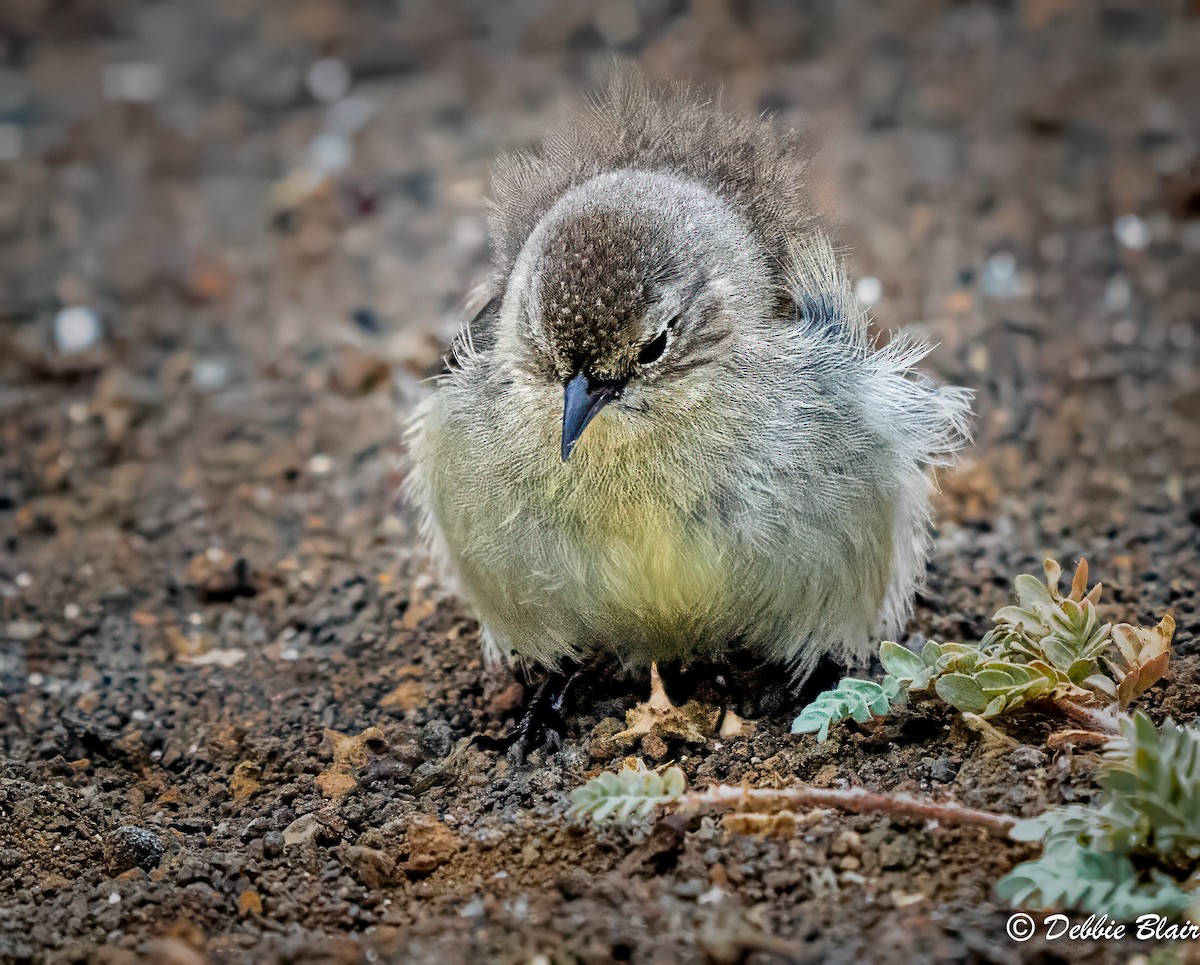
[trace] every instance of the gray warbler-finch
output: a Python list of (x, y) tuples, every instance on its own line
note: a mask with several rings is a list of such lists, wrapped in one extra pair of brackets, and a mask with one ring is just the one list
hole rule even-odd
[(551, 667), (607, 653), (629, 666), (745, 653), (790, 666), (799, 682), (822, 656), (861, 658), (873, 638), (901, 627), (929, 549), (929, 467), (946, 462), (966, 436), (969, 393), (936, 385), (912, 370), (929, 348), (901, 333), (880, 350), (869, 339), (868, 325), (833, 247), (811, 212), (804, 184), (805, 153), (795, 136), (779, 134), (768, 121), (730, 117), (679, 88), (656, 91), (626, 69), (592, 110), (551, 133), (540, 153), (504, 158), (494, 173), (490, 227), (494, 255), (486, 308), (461, 330), (449, 368), (410, 421), (410, 494), (422, 511), (425, 534), (448, 579), (480, 620), (486, 654)]

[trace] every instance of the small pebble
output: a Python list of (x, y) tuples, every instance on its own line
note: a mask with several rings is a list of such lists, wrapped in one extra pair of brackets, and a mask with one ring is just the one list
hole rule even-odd
[(1037, 748), (1030, 745), (1019, 745), (1010, 752), (1009, 760), (1012, 765), (1019, 770), (1027, 770), (1045, 766), (1046, 758), (1043, 752)]
[(882, 296), (883, 290), (882, 283), (878, 278), (870, 276), (859, 279), (855, 287), (855, 294), (859, 302), (868, 308), (877, 304)]
[(1124, 346), (1129, 346), (1133, 345), (1137, 337), (1137, 328), (1135, 323), (1131, 319), (1125, 318), (1117, 322), (1113, 327), (1112, 333), (1114, 342), (1119, 345)]
[(440, 720), (430, 720), (423, 728), (420, 737), (420, 744), (423, 751), (431, 758), (445, 758), (450, 752), (454, 744), (453, 730), (447, 722)]
[(218, 389), (224, 386), (228, 380), (229, 374), (229, 364), (222, 359), (197, 359), (193, 365), (192, 372), (193, 382), (197, 388), (204, 390)]
[(22, 129), (14, 124), (0, 124), (0, 162), (10, 162), (18, 160), (22, 156), (24, 136)]
[(162, 92), (164, 85), (162, 71), (155, 63), (126, 63), (110, 64), (104, 67), (101, 78), (101, 85), (105, 98), (111, 101), (123, 101), (133, 103), (149, 103), (158, 99)]
[(116, 876), (135, 867), (148, 871), (158, 866), (164, 853), (164, 847), (159, 837), (147, 829), (135, 826), (121, 826), (110, 832), (105, 838), (104, 849), (106, 870), (110, 876)]
[(1114, 233), (1119, 244), (1126, 249), (1135, 250), (1143, 250), (1149, 245), (1149, 232), (1146, 222), (1136, 214), (1125, 214), (1118, 218), (1114, 225)]
[(366, 125), (376, 112), (376, 105), (372, 100), (355, 94), (341, 99), (329, 107), (325, 121), (326, 131), (344, 136), (351, 136)]
[(1105, 307), (1111, 312), (1116, 313), (1124, 311), (1130, 305), (1132, 298), (1132, 290), (1128, 279), (1123, 275), (1116, 275), (1107, 282), (1104, 297)]
[(1169, 339), (1173, 346), (1180, 349), (1187, 349), (1193, 344), (1195, 337), (1195, 333), (1189, 323), (1185, 322), (1178, 322), (1171, 327), (1168, 334)]
[(307, 71), (306, 82), (309, 91), (315, 99), (323, 103), (330, 103), (340, 100), (348, 93), (352, 82), (351, 74), (347, 65), (339, 59), (330, 57), (315, 61)]
[(315, 170), (323, 174), (335, 174), (345, 169), (352, 159), (353, 151), (349, 139), (339, 133), (325, 132), (316, 136), (309, 148), (309, 157)]
[(1017, 263), (1014, 255), (1008, 252), (1000, 252), (989, 258), (985, 265), (981, 280), (984, 293), (992, 298), (1006, 298), (1013, 297), (1019, 293), (1019, 287), (1017, 273)]
[(59, 350), (65, 354), (73, 354), (83, 352), (95, 346), (100, 339), (102, 330), (99, 315), (91, 308), (84, 306), (69, 306), (60, 310), (54, 319), (54, 335), (55, 343)]
[(265, 833), (262, 838), (263, 852), (265, 857), (276, 857), (282, 853), (285, 842), (283, 834), (280, 831), (272, 830)]

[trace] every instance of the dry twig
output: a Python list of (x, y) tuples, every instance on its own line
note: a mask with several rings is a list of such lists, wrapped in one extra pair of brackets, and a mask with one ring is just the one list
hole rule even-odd
[(915, 818), (944, 824), (982, 827), (1000, 836), (1006, 836), (1017, 820), (1014, 816), (984, 811), (949, 802), (934, 802), (900, 794), (872, 793), (860, 788), (842, 789), (819, 788), (807, 785), (776, 789), (741, 787), (718, 785), (700, 791), (685, 793), (668, 806), (677, 813), (690, 816), (705, 813), (734, 811), (758, 813), (814, 807), (835, 809), (860, 814), (881, 814), (897, 817)]

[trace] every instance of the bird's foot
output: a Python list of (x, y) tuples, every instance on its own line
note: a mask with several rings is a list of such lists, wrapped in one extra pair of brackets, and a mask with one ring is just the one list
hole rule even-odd
[(578, 670), (568, 673), (552, 671), (540, 685), (516, 725), (508, 732), (498, 737), (482, 735), (475, 738), (475, 745), (485, 750), (504, 751), (515, 765), (521, 765), (533, 751), (546, 746), (553, 752), (561, 748), (566, 724), (564, 710), (569, 692), (579, 675)]

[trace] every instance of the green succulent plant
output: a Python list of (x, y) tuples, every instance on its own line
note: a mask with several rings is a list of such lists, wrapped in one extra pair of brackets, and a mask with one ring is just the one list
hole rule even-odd
[(1200, 728), (1179, 726), (1168, 719), (1159, 729), (1141, 712), (1121, 719), (1121, 737), (1108, 746), (1100, 778), (1100, 793), (1092, 803), (1052, 809), (1036, 818), (1019, 822), (1010, 834), (1016, 839), (1043, 843), (1042, 856), (1018, 866), (996, 885), (998, 894), (1012, 904), (1033, 908), (1072, 908), (1126, 920), (1151, 912), (1172, 916), (1186, 912), (1200, 893), (1200, 874), (1195, 869), (1200, 853)]
[(861, 723), (888, 712), (894, 700), (902, 696), (902, 690), (898, 681), (890, 677), (881, 683), (845, 677), (835, 689), (823, 692), (794, 720), (791, 730), (794, 734), (816, 732), (818, 741), (825, 741), (831, 724), (851, 718)]
[(1087, 680), (1100, 671), (1099, 658), (1110, 645), (1111, 624), (1101, 624), (1097, 611), (1102, 585), (1098, 584), (1086, 591), (1088, 568), (1086, 560), (1081, 560), (1076, 570), (1069, 595), (1063, 596), (1058, 590), (1062, 569), (1054, 560), (1044, 562), (1045, 583), (1029, 575), (1018, 576), (1013, 584), (1018, 603), (1000, 608), (993, 616), (994, 627), (979, 644), (983, 651), (1003, 654), (1012, 659), (1048, 663), (1063, 684), (1083, 688)]
[(892, 641), (882, 642), (879, 653), (886, 675), (881, 683), (847, 679), (806, 706), (792, 727), (795, 733), (815, 732), (822, 741), (833, 723), (886, 712), (906, 696), (932, 694), (961, 711), (988, 719), (1010, 713), (1035, 702), (1052, 702), (1084, 714), (1113, 707), (1122, 711), (1166, 673), (1175, 625), (1169, 614), (1154, 628), (1102, 623), (1097, 609), (1102, 589), (1100, 584), (1087, 588), (1088, 568), (1086, 559), (1079, 562), (1067, 595), (1060, 592), (1061, 568), (1052, 559), (1044, 563), (1044, 582), (1030, 575), (1018, 576), (1014, 583), (1016, 602), (1001, 608), (993, 615), (993, 626), (979, 643), (927, 642), (918, 654)]

